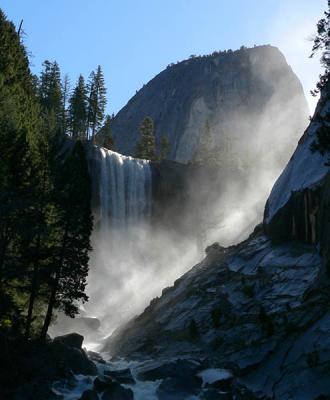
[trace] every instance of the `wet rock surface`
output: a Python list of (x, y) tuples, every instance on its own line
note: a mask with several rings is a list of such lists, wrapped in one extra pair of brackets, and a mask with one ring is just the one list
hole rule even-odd
[(153, 361), (142, 364), (142, 367), (138, 367), (137, 371), (137, 375), (138, 379), (145, 381), (153, 381), (166, 378), (178, 378), (185, 379), (190, 376), (194, 376), (202, 369), (200, 361), (183, 359), (177, 359), (179, 360), (167, 361), (169, 362), (163, 361)]
[[(158, 360), (154, 365), (146, 363), (138, 372), (139, 379), (162, 380), (158, 393), (164, 398), (182, 384), (184, 389), (188, 377), (194, 377), (207, 368), (231, 370), (234, 376), (205, 383), (200, 392), (204, 396), (230, 396), (236, 391), (240, 393), (239, 384), (243, 386), (251, 398), (302, 399), (313, 399), (320, 395), (329, 395), (330, 338), (329, 282), (322, 278), (322, 262), (316, 246), (294, 242), (274, 245), (268, 237), (257, 232), (253, 237), (239, 245), (225, 249), (216, 245), (210, 247), (206, 258), (164, 292), (162, 297), (156, 300), (138, 317), (129, 323), (122, 332), (117, 332), (106, 345), (107, 349), (117, 354), (141, 359), (150, 357)], [(172, 361), (180, 356), (184, 361)]]

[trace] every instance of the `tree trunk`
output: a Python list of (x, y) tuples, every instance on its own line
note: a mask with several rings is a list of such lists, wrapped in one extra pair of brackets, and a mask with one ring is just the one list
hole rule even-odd
[(47, 311), (44, 322), (41, 332), (40, 337), (41, 341), (45, 341), (49, 326), (51, 322), (52, 316), (53, 311), (56, 299), (58, 284), (60, 276), (60, 271), (61, 269), (59, 265), (55, 274), (54, 283), (52, 287), (51, 293), (48, 304)]
[[(28, 340), (30, 336), (31, 327), (33, 315), (34, 304), (37, 297), (38, 291), (37, 289), (40, 258), (41, 236), (40, 231), (42, 224), (43, 220), (44, 204), (42, 199), (38, 206), (37, 223), (37, 227), (39, 228), (38, 233), (36, 247), (36, 255), (33, 269), (33, 273), (31, 285), (28, 312), (25, 327), (25, 340)], [(45, 175), (45, 171), (42, 180), (42, 189), (44, 189), (46, 180)]]
[(35, 262), (35, 264), (33, 268), (33, 273), (31, 285), (29, 302), (28, 311), (25, 328), (25, 340), (28, 340), (30, 337), (31, 326), (32, 322), (34, 305), (37, 295), (37, 284), (38, 280), (39, 264), (40, 242), (40, 233), (38, 234), (37, 243), (37, 258)]
[(6, 255), (8, 244), (8, 239), (7, 237), (2, 240), (2, 244), (0, 254), (0, 287), (1, 285), (1, 284), (3, 276), (3, 268), (4, 262)]
[(40, 337), (41, 341), (45, 341), (49, 326), (51, 322), (53, 312), (56, 299), (57, 289), (58, 291), (58, 285), (61, 274), (62, 266), (64, 258), (64, 252), (66, 245), (68, 233), (68, 223), (67, 223), (64, 234), (62, 244), (60, 256), (58, 265), (56, 269), (53, 286), (52, 287), (45, 318), (43, 326), (41, 332)]

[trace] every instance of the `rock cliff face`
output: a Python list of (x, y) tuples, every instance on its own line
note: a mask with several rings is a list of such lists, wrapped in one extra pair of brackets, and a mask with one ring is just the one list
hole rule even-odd
[[(191, 160), (199, 146), (206, 124), (210, 127), (213, 145), (218, 146), (225, 155), (229, 152), (236, 159), (240, 154), (245, 153), (245, 158), (249, 158), (249, 144), (257, 138), (260, 155), (268, 148), (270, 141), (277, 150), (277, 157), (286, 162), (293, 149), (294, 144), (306, 125), (307, 107), (301, 84), (277, 48), (270, 46), (259, 46), (254, 48), (218, 53), (208, 56), (192, 58), (170, 66), (159, 74), (141, 89), (116, 116), (113, 121), (113, 132), (117, 151), (132, 156), (139, 136), (139, 126), (144, 116), (151, 116), (155, 123), (158, 145), (162, 135), (168, 135), (171, 145), (169, 159), (185, 163)], [(252, 151), (255, 156), (256, 145)]]
[[(330, 368), (329, 257), (329, 207), (330, 201), (329, 168), (324, 166), (327, 158), (310, 151), (310, 144), (315, 138), (319, 118), (329, 112), (329, 92), (325, 90), (310, 125), (301, 139), (293, 156), (275, 185), (267, 202), (263, 225), (258, 226), (249, 239), (236, 246), (225, 248), (215, 244), (206, 249), (207, 255), (204, 260), (175, 282), (174, 286), (164, 290), (161, 297), (153, 300), (143, 313), (113, 335), (104, 347), (113, 354), (141, 358), (163, 360), (184, 358), (208, 368), (224, 369), (232, 375), (231, 383), (224, 388), (223, 383), (212, 387), (215, 397), (226, 391), (229, 399), (235, 385), (244, 385), (249, 392), (248, 399), (265, 398), (288, 400), (312, 400), (330, 397)], [(198, 394), (207, 399), (205, 387), (200, 387)]]
[(314, 115), (309, 126), (300, 140), (296, 149), (288, 164), (280, 176), (273, 188), (266, 204), (264, 218), (264, 231), (274, 240), (298, 240), (302, 242), (313, 244), (319, 243), (324, 254), (328, 259), (329, 249), (329, 208), (330, 200), (329, 187), (330, 183), (329, 168), (326, 164), (327, 159), (318, 152), (312, 153), (310, 149), (311, 144), (315, 139), (317, 130), (320, 126), (320, 118), (327, 118), (330, 107), (330, 88), (324, 90)]

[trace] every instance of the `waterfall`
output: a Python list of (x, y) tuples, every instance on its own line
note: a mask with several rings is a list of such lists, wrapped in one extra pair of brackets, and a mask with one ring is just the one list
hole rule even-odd
[[(149, 224), (152, 208), (152, 167), (149, 161), (130, 157), (96, 146), (90, 146), (88, 155), (89, 169), (92, 180), (94, 223), (89, 269), (88, 282), (86, 290), (90, 300), (81, 308), (81, 316), (98, 318), (102, 326), (96, 331), (84, 324), (85, 329), (79, 328), (89, 344), (100, 342), (104, 336), (111, 334), (114, 330), (142, 311), (152, 299), (160, 295), (164, 287), (169, 286), (192, 265), (197, 262), (195, 246), (188, 237), (165, 231), (156, 224)], [(69, 319), (57, 328), (56, 334), (72, 332), (72, 320)]]
[(116, 229), (127, 228), (137, 223), (142, 222), (145, 218), (150, 217), (151, 213), (152, 184), (151, 173), (151, 169), (149, 161), (125, 156), (113, 151), (103, 148), (99, 148), (101, 159), (99, 183), (100, 209), (100, 229)]

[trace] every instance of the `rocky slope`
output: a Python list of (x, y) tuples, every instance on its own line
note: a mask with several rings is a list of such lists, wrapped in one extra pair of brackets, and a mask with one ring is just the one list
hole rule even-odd
[[(218, 380), (218, 387), (213, 385), (213, 394), (206, 394), (205, 386), (199, 385), (194, 394), (199, 394), (201, 398), (231, 399), (238, 385), (244, 385), (250, 394), (241, 398), (304, 399), (323, 399), (330, 395), (330, 300), (329, 293), (330, 286), (328, 265), (330, 184), (329, 169), (324, 166), (326, 158), (310, 151), (310, 143), (314, 140), (320, 117), (329, 112), (329, 92), (324, 92), (311, 124), (301, 139), (293, 156), (275, 185), (267, 203), (263, 225), (258, 226), (248, 240), (236, 246), (224, 248), (217, 244), (207, 248), (207, 258), (175, 282), (174, 286), (164, 290), (161, 297), (153, 300), (143, 313), (113, 335), (104, 346), (111, 354), (133, 357), (140, 359), (156, 359), (164, 364), (169, 359), (188, 359), (206, 368), (225, 369), (232, 377), (231, 383), (224, 388), (222, 379)], [(198, 368), (186, 374), (185, 379), (198, 375)], [(164, 371), (162, 377), (167, 378)]]
[[(114, 118), (112, 127), (117, 151), (132, 156), (139, 136), (139, 126), (144, 116), (151, 116), (155, 123), (158, 145), (162, 135), (168, 135), (171, 145), (169, 159), (185, 163), (192, 159), (200, 143), (206, 124), (209, 124), (214, 144), (223, 151), (223, 163), (228, 152), (235, 158), (243, 153), (249, 153), (249, 143), (254, 143), (254, 139), (258, 140), (258, 152), (262, 155), (269, 147), (271, 141), (279, 159), (286, 162), (293, 149), (294, 144), (306, 125), (307, 107), (301, 84), (281, 53), (277, 48), (270, 46), (259, 46), (254, 48), (216, 53), (209, 56), (197, 57), (169, 66), (144, 86)], [(253, 154), (257, 151), (254, 145)]]

